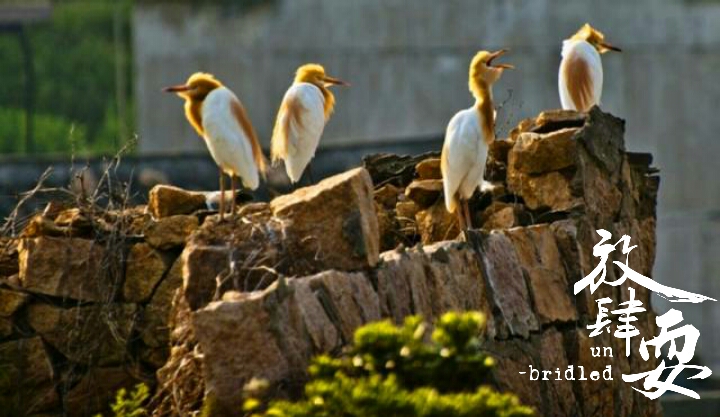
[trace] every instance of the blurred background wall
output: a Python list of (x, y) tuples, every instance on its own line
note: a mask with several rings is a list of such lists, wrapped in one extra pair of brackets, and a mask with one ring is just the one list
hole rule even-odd
[[(160, 92), (163, 86), (183, 82), (194, 70), (213, 72), (240, 96), (267, 148), (275, 112), (297, 66), (308, 61), (323, 63), (329, 73), (353, 83), (350, 89), (336, 88), (338, 104), (321, 143), (317, 169), (328, 173), (359, 162), (359, 156), (372, 150), (415, 152), (440, 148), (446, 123), (456, 111), (473, 103), (466, 86), (469, 60), (478, 49), (512, 48), (503, 61), (517, 65), (494, 87), (501, 137), (521, 119), (558, 106), (557, 75), (562, 41), (587, 21), (603, 31), (610, 42), (623, 48), (623, 54), (604, 54), (605, 84), (602, 108), (626, 120), (628, 149), (653, 153), (662, 178), (659, 197), (657, 255), (654, 278), (666, 284), (715, 297), (720, 296), (720, 176), (715, 170), (720, 153), (718, 104), (720, 100), (720, 0), (553, 1), (549, 0), (277, 0), (87, 1), (52, 2), (52, 18), (44, 24), (24, 27), (35, 57), (35, 102), (33, 154), (23, 144), (26, 73), (18, 32), (2, 28), (4, 12), (0, 6), (0, 114), (0, 152), (17, 154), (0, 160), (0, 197), (12, 201), (17, 192), (29, 188), (50, 162), (66, 173), (68, 156), (110, 154), (136, 134), (140, 143), (130, 163), (143, 167), (129, 173), (141, 179), (143, 173), (160, 181), (195, 187), (215, 187), (216, 171), (202, 143), (184, 120), (181, 100)], [(681, 307), (687, 321), (702, 330), (697, 357), (720, 372), (720, 302)], [(670, 306), (658, 298), (655, 305), (661, 313)], [(66, 155), (39, 158), (41, 152)], [(193, 171), (193, 181), (187, 182), (187, 170)], [(28, 3), (4, 0), (13, 6)], [(50, 1), (28, 0), (46, 6)]]

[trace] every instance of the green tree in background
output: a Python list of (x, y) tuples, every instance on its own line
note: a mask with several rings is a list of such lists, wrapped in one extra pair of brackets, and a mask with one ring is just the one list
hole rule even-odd
[[(132, 97), (130, 35), (131, 0), (98, 0), (88, 1), (69, 0), (53, 3), (52, 19), (26, 27), (34, 57), (35, 85), (35, 109), (33, 143), (36, 152), (75, 152), (112, 153), (130, 138), (134, 129)], [(0, 104), (0, 153), (18, 153), (24, 151), (25, 117), (25, 83), (24, 60), (17, 34), (0, 32)]]

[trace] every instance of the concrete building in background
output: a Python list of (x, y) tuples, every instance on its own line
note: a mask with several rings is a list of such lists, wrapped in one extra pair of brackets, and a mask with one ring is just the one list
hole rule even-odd
[[(503, 61), (517, 65), (516, 71), (508, 71), (495, 89), (501, 136), (522, 118), (559, 106), (557, 79), (561, 42), (587, 21), (604, 32), (608, 41), (623, 48), (623, 53), (604, 55), (605, 84), (601, 108), (627, 120), (626, 142), (629, 150), (651, 152), (661, 173), (655, 278), (668, 285), (711, 296), (720, 297), (720, 175), (718, 171), (720, 119), (718, 108), (720, 101), (720, 1), (682, 0), (535, 1), (413, 0), (273, 0), (254, 7), (138, 2), (134, 12), (134, 44), (140, 149), (143, 153), (204, 151), (204, 145), (183, 119), (180, 99), (159, 92), (163, 86), (184, 81), (194, 70), (213, 72), (240, 96), (267, 148), (275, 113), (297, 66), (306, 62), (322, 62), (329, 72), (353, 83), (350, 89), (337, 89), (337, 112), (328, 125), (320, 147), (392, 141), (411, 141), (441, 136), (451, 115), (473, 103), (466, 84), (469, 60), (478, 49), (512, 48)], [(675, 305), (701, 332), (699, 358), (720, 372), (720, 303), (708, 302), (698, 305)], [(661, 312), (670, 307), (657, 299), (656, 308)]]

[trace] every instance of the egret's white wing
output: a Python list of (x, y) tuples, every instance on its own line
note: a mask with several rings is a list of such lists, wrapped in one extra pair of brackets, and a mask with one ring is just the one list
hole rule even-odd
[(600, 103), (603, 80), (603, 74), (600, 56), (596, 49), (586, 41), (565, 41), (563, 48), (563, 57), (559, 71), (559, 90), (561, 102), (563, 109), (582, 111), (588, 111), (592, 106)]
[(449, 212), (454, 212), (457, 206), (457, 193), (463, 194), (463, 199), (468, 197), (467, 192), (472, 193), (482, 179), (487, 150), (481, 136), (481, 131), (477, 109), (473, 108), (458, 112), (450, 121), (447, 127), (441, 158), (441, 170), (443, 178), (444, 195), (446, 207)]
[(272, 143), (272, 161), (284, 160), (287, 173), (293, 183), (298, 181), (307, 165), (313, 157), (316, 150), (325, 125), (324, 106), (324, 98), (319, 88), (309, 83), (295, 83), (287, 90), (280, 107), (273, 132)]
[(202, 113), (202, 124), (207, 145), (212, 157), (225, 173), (240, 177), (244, 185), (253, 190), (259, 186), (258, 164), (262, 167), (262, 154), (253, 129), (237, 97), (228, 88), (222, 87), (211, 91), (203, 102)]

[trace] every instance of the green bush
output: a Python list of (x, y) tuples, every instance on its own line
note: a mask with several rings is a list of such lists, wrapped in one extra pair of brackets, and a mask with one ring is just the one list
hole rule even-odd
[[(115, 403), (110, 406), (114, 417), (144, 417), (150, 415), (143, 406), (149, 397), (150, 393), (148, 387), (144, 384), (138, 384), (132, 392), (128, 392), (125, 388), (119, 390), (116, 395)], [(102, 417), (99, 413), (96, 417)]]
[(303, 399), (297, 402), (273, 401), (264, 411), (261, 401), (255, 398), (247, 398), (244, 412), (268, 417), (331, 416), (439, 416), (448, 417), (475, 416), (526, 416), (534, 414), (531, 409), (521, 405), (515, 395), (498, 393), (485, 384), (494, 360), (482, 352), (479, 338), (485, 327), (484, 315), (476, 312), (462, 313), (447, 313), (438, 321), (429, 341), (426, 336), (428, 325), (418, 316), (408, 317), (400, 328), (387, 320), (367, 325), (356, 331), (353, 345), (346, 356), (338, 358), (322, 355), (314, 359), (309, 369), (310, 380), (305, 387)]

